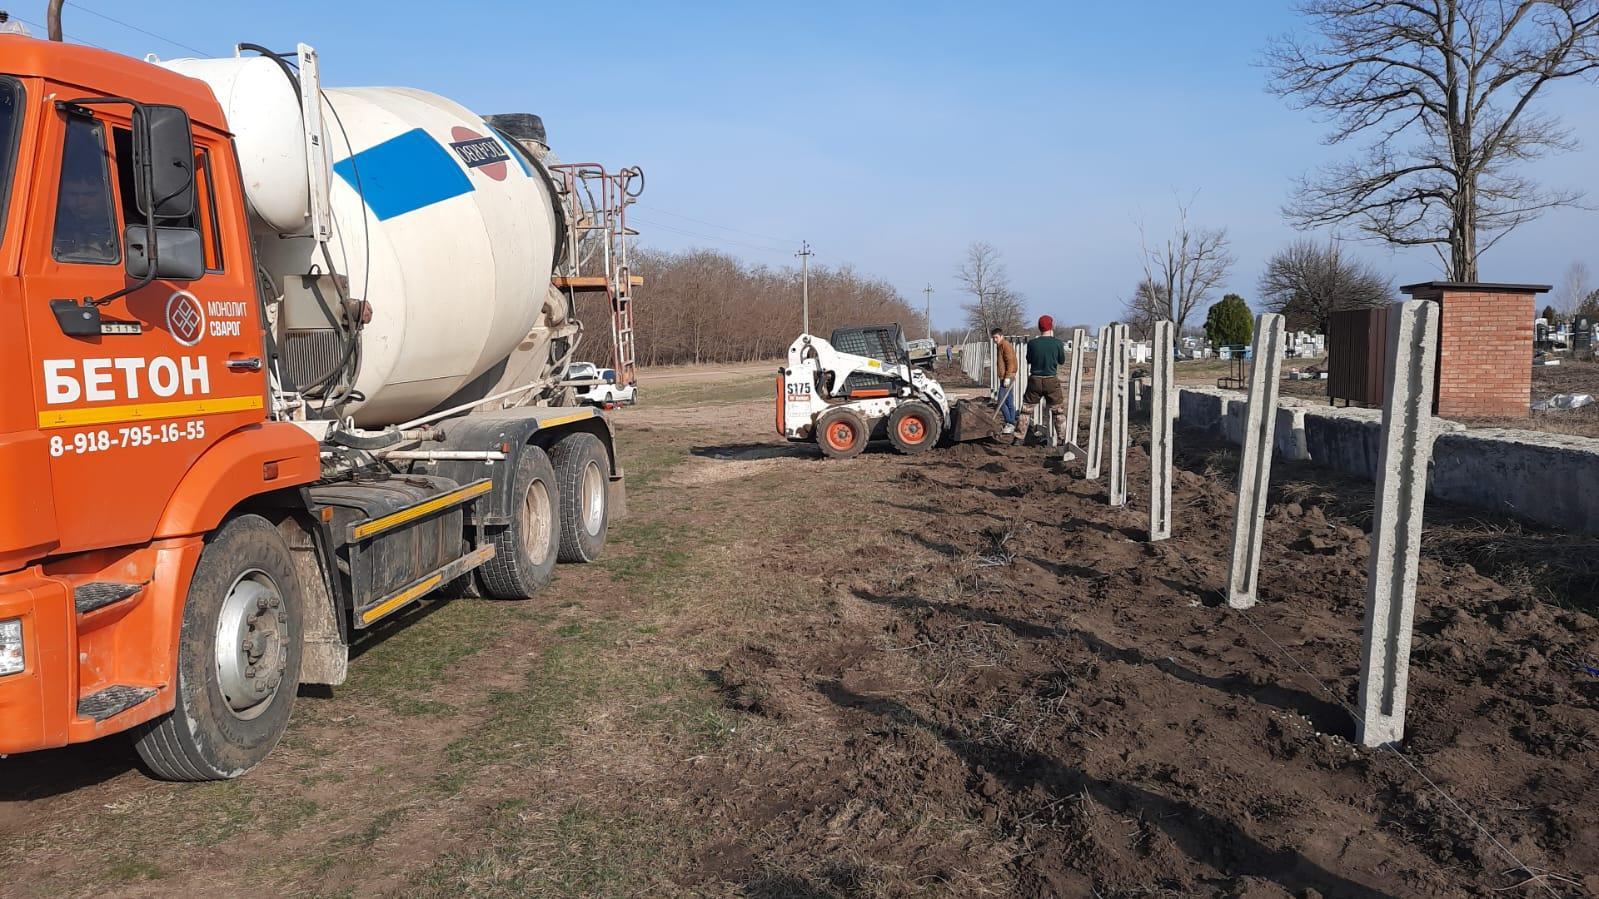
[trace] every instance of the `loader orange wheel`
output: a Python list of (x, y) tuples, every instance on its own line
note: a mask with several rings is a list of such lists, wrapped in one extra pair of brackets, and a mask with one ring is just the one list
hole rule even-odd
[(847, 409), (837, 409), (825, 414), (817, 424), (817, 440), (824, 454), (830, 458), (850, 458), (860, 454), (867, 444), (869, 433), (864, 420), (859, 414)]
[(908, 402), (897, 407), (889, 417), (887, 430), (891, 441), (898, 451), (905, 454), (916, 454), (924, 452), (937, 444), (941, 435), (942, 423), (937, 413), (930, 405), (920, 402)]

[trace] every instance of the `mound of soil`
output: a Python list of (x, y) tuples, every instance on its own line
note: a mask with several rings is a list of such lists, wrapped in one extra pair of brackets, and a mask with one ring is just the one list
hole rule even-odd
[[(1030, 448), (966, 444), (918, 460), (877, 454), (813, 471), (818, 490), (879, 478), (892, 483), (888, 505), (859, 510), (883, 530), (826, 574), (830, 615), (798, 617), (775, 604), (769, 633), (730, 654), (712, 676), (743, 725), (770, 729), (769, 751), (699, 759), (681, 775), (694, 810), (720, 834), (698, 862), (706, 884), (734, 884), (746, 895), (1122, 895), (1327, 896), (1580, 895), (1599, 890), (1599, 621), (1585, 612), (1540, 600), (1530, 581), (1487, 576), (1529, 567), (1488, 551), (1483, 571), (1463, 560), (1460, 512), (1432, 507), (1420, 580), (1407, 735), (1399, 754), (1352, 743), (1367, 565), (1371, 486), (1304, 465), (1278, 463), (1257, 608), (1237, 613), (1223, 603), (1237, 463), (1229, 447), (1180, 439), (1173, 540), (1147, 543), (1147, 454), (1136, 448), (1130, 459), (1133, 508), (1108, 508), (1104, 489)], [(1594, 542), (1550, 537), (1526, 550), (1544, 564), (1595, 552)]]

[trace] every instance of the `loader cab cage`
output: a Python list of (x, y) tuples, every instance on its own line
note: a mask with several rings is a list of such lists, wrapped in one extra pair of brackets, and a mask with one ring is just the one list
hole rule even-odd
[(898, 324), (841, 328), (833, 331), (829, 341), (836, 350), (855, 355), (878, 359), (889, 364), (903, 364), (908, 362), (909, 351), (907, 342)]
[(5, 239), (5, 223), (8, 216), (10, 187), (14, 177), (18, 143), (20, 137), (23, 105), (23, 90), (19, 82), (7, 76), (0, 76), (0, 243)]
[[(836, 351), (880, 360), (889, 365), (909, 364), (909, 351), (907, 343), (899, 324), (839, 328), (832, 332), (829, 342)], [(834, 392), (845, 394), (894, 388), (896, 380), (885, 376), (863, 372), (854, 372)]]

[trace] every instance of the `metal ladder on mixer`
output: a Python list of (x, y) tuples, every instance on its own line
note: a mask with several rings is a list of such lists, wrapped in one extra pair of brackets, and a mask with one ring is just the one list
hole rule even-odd
[(628, 239), (639, 234), (626, 224), (626, 209), (641, 194), (644, 180), (641, 168), (627, 167), (613, 174), (597, 163), (551, 164), (550, 171), (560, 177), (565, 204), (569, 247), (567, 272), (554, 278), (554, 284), (570, 292), (604, 291), (611, 310), (612, 361), (619, 387), (636, 384), (636, 358), (632, 289), (643, 285), (643, 278), (631, 273)]

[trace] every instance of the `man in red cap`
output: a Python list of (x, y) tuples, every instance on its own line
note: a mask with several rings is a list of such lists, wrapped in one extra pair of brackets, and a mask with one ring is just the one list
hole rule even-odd
[(1054, 321), (1047, 313), (1038, 319), (1040, 336), (1027, 341), (1026, 356), (1030, 369), (1027, 385), (1017, 423), (1017, 441), (1025, 440), (1029, 432), (1030, 411), (1041, 399), (1045, 401), (1055, 421), (1057, 433), (1064, 433), (1065, 423), (1064, 396), (1057, 374), (1058, 368), (1066, 362), (1065, 344), (1053, 335)]

